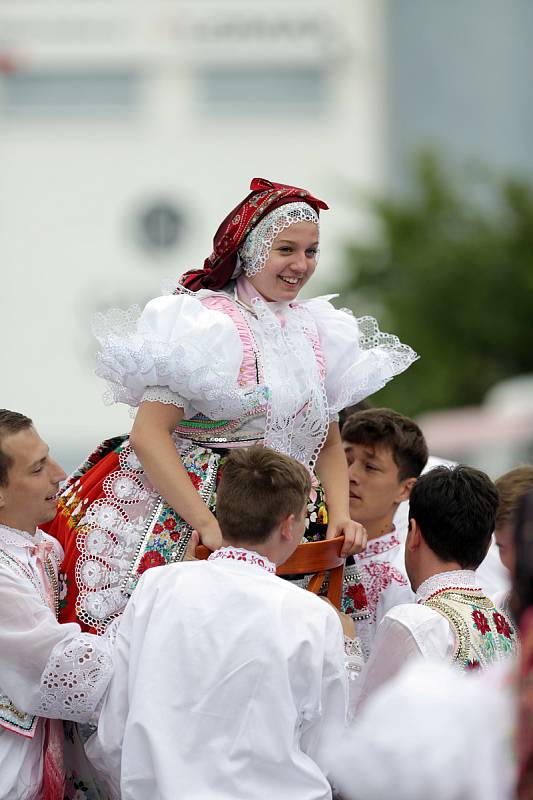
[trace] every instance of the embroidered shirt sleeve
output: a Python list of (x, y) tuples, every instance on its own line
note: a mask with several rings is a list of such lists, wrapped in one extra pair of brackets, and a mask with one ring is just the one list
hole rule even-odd
[(81, 633), (78, 625), (74, 623), (59, 624), (50, 608), (46, 605), (38, 592), (24, 576), (0, 566), (0, 664), (1, 690), (20, 711), (31, 714), (82, 721), (88, 720), (94, 707), (98, 704), (112, 673), (112, 639)]
[(39, 714), (46, 717), (66, 719), (82, 722), (89, 721), (101, 699), (110, 680), (113, 668), (111, 639), (90, 634), (81, 633), (65, 641), (58, 642), (53, 649), (44, 669), (40, 685), (40, 703), (37, 710)]

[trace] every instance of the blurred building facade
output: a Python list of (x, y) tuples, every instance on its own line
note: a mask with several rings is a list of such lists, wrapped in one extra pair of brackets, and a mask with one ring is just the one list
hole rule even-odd
[(0, 5), (0, 253), (2, 265), (2, 405), (29, 413), (69, 469), (105, 436), (127, 430), (131, 424), (127, 408), (102, 406), (103, 384), (94, 375), (95, 343), (89, 331), (92, 314), (112, 306), (126, 307), (160, 293), (160, 283), (202, 263), (209, 252), (214, 231), (229, 209), (245, 195), (251, 177), (260, 176), (304, 186), (329, 201), (332, 211), (323, 217), (321, 271), (331, 282), (340, 261), (343, 240), (364, 222), (352, 210), (350, 186), (381, 187), (384, 161), (383, 4), (357, 0), (306, 1), (182, 0), (94, 0), (90, 4), (76, 0), (4, 0)]
[(387, 67), (387, 121), (386, 126), (388, 179), (394, 186), (401, 187), (406, 177), (405, 160), (421, 145), (430, 145), (459, 160), (473, 158), (490, 167), (533, 177), (533, 105), (531, 101), (531, 81), (533, 73), (533, 4), (528, 0), (462, 0), (458, 3), (439, 0), (387, 0), (384, 14)]
[(401, 188), (406, 159), (421, 145), (434, 144), (459, 157), (473, 155), (496, 167), (532, 171), (533, 108), (529, 102), (529, 79), (532, 69), (533, 8), (529, 0), (466, 0), (458, 4), (435, 0), (135, 0), (1, 0), (0, 5), (0, 216), (2, 405), (30, 413), (69, 469), (102, 438), (130, 428), (128, 409), (102, 405), (103, 384), (94, 375), (95, 342), (89, 330), (93, 313), (115, 306), (141, 305), (186, 270), (202, 264), (218, 223), (247, 190), (250, 178), (260, 176), (304, 186), (328, 201), (332, 210), (323, 216), (320, 267), (310, 291), (333, 290), (342, 265), (345, 240), (369, 233), (368, 219), (354, 203), (354, 190)]

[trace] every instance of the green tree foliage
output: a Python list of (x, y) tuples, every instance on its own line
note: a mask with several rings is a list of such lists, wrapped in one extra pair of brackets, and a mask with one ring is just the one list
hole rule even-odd
[(398, 197), (379, 197), (368, 200), (379, 233), (371, 244), (351, 243), (347, 250), (347, 279), (340, 292), (345, 305), (352, 307), (357, 315), (376, 312), (381, 328), (395, 333), (419, 353), (421, 359), (372, 399), (412, 415), (431, 409), (481, 403), (485, 391), (496, 382), (515, 374), (533, 371), (533, 187), (525, 181), (508, 177), (495, 177), (482, 170), (465, 168), (459, 176), (433, 154), (424, 153), (414, 161), (411, 190)]

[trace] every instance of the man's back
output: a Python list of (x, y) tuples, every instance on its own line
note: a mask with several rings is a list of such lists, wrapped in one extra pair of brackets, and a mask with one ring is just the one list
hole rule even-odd
[(270, 562), (248, 551), (225, 547), (215, 560), (160, 568), (147, 573), (126, 609), (117, 640), (116, 673), (102, 713), (97, 739), (88, 748), (100, 767), (104, 763), (117, 781), (120, 769), (123, 798), (263, 798), (267, 795), (297, 798), (330, 798), (330, 787), (313, 758), (318, 757), (329, 721), (343, 721), (345, 698), (342, 635), (337, 617), (325, 603), (269, 573)]
[(431, 576), (418, 589), (415, 603), (398, 605), (387, 613), (378, 628), (374, 649), (362, 675), (359, 687), (359, 705), (365, 703), (368, 697), (394, 676), (410, 660), (420, 657), (435, 661), (447, 661), (465, 669), (484, 667), (516, 653), (517, 637), (510, 621), (502, 610), (495, 607), (490, 599), (484, 595), (473, 570), (457, 570)]

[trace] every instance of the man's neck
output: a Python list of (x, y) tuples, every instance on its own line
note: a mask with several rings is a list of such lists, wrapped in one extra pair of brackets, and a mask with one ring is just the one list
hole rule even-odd
[(221, 547), (231, 547), (253, 552), (263, 556), (276, 565), (276, 566), (283, 561), (282, 557), (275, 546), (267, 543), (242, 543), (233, 542), (223, 538)]
[(422, 570), (416, 581), (412, 582), (412, 590), (416, 593), (421, 585), (430, 578), (442, 573), (463, 570), (464, 568), (457, 562), (441, 562), (435, 563)]
[(393, 523), (393, 515), (387, 515), (389, 516), (376, 520), (372, 520), (367, 523), (361, 521), (367, 531), (367, 535), (369, 541), (390, 533), (396, 529)]
[(26, 533), (32, 536), (35, 535), (38, 527), (37, 523), (30, 523), (26, 520), (7, 517), (0, 515), (0, 525), (19, 531)]

